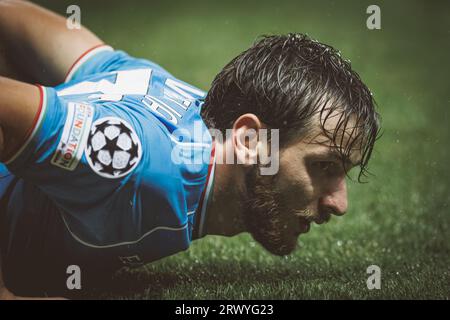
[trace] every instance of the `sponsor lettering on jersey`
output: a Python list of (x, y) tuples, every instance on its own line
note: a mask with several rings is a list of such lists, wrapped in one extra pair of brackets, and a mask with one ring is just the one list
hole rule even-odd
[(82, 156), (85, 145), (89, 134), (94, 112), (93, 107), (87, 104), (79, 103), (68, 103), (68, 113), (61, 138), (58, 144), (56, 151), (53, 156), (51, 162), (54, 165), (67, 170), (72, 171), (76, 168)]

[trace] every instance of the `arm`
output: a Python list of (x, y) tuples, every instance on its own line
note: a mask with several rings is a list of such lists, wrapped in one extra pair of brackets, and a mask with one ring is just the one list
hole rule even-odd
[[(9, 79), (0, 76), (0, 159), (3, 160), (7, 158), (17, 150), (21, 145), (32, 125), (40, 104), (40, 98), (39, 89), (35, 86)], [(5, 299), (16, 299), (17, 297), (6, 288), (3, 280), (1, 262), (1, 255), (0, 258), (0, 300)]]
[[(31, 125), (36, 112), (39, 104), (39, 92), (37, 87), (6, 78), (0, 76), (0, 110), (0, 159), (4, 160), (20, 146), (21, 139), (24, 139), (27, 132)], [(4, 285), (1, 267), (1, 255), (0, 257), (0, 300), (7, 299), (14, 299), (15, 297)]]
[(14, 296), (4, 285), (1, 267), (1, 255), (0, 257), (0, 300), (7, 300), (14, 299)]
[(0, 255), (0, 300), (13, 300), (18, 298), (6, 288), (3, 281), (2, 268), (1, 264), (2, 260)]
[(38, 87), (33, 85), (17, 81), (0, 76), (0, 161), (5, 161), (20, 148), (29, 130), (32, 126), (40, 104), (40, 95)]
[(1, 265), (1, 256), (0, 259), (0, 300), (59, 300), (63, 298), (36, 298), (20, 297), (15, 295), (6, 288), (4, 284), (3, 279)]
[(9, 76), (21, 81), (34, 82), (49, 86), (53, 86), (62, 82), (73, 63), (85, 52), (91, 48), (103, 43), (98, 37), (85, 28), (69, 30), (66, 26), (66, 18), (29, 2), (13, 0), (0, 0), (0, 75)]

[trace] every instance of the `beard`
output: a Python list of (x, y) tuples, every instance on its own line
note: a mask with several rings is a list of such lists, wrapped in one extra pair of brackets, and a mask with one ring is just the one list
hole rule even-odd
[(243, 196), (244, 210), (243, 219), (247, 230), (252, 236), (254, 240), (261, 244), (267, 250), (271, 253), (280, 256), (288, 255), (294, 251), (297, 245), (297, 237), (288, 233), (287, 222), (289, 214), (295, 214), (289, 211), (282, 203), (282, 195), (273, 189), (278, 176), (261, 176), (259, 168), (255, 165), (246, 177), (246, 187), (247, 191)]

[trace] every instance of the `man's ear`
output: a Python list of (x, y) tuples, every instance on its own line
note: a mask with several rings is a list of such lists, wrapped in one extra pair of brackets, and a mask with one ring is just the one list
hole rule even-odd
[(259, 143), (258, 134), (259, 130), (264, 126), (257, 116), (251, 113), (241, 115), (234, 123), (233, 126), (233, 133), (232, 137), (233, 149), (237, 159), (237, 164), (243, 164), (247, 166), (253, 165), (257, 163)]

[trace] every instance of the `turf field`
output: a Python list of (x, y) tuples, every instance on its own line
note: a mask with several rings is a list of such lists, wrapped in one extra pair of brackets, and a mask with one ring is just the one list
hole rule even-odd
[[(450, 4), (446, 1), (375, 1), (381, 8), (381, 30), (366, 29), (366, 9), (373, 1), (260, 1), (173, 1), (157, 4), (127, 0), (123, 1), (39, 1), (63, 14), (68, 4), (78, 3), (82, 11), (82, 22), (114, 47), (123, 49), (134, 55), (151, 59), (163, 66), (176, 76), (206, 90), (215, 74), (232, 58), (247, 47), (261, 34), (302, 32), (340, 49), (372, 90), (383, 119), (383, 136), (378, 142), (370, 167), (373, 174), (365, 185), (349, 181), (349, 212), (342, 218), (334, 218), (326, 225), (314, 226), (310, 232), (299, 239), (300, 250), (285, 259), (267, 253), (246, 234), (233, 238), (210, 237), (195, 243), (188, 251), (146, 266), (135, 271), (119, 273), (114, 286), (98, 294), (102, 297), (166, 299), (330, 299), (407, 299), (450, 299), (450, 148), (450, 88), (448, 79), (450, 47)], [(381, 268), (381, 290), (368, 290), (366, 268), (374, 263)]]

